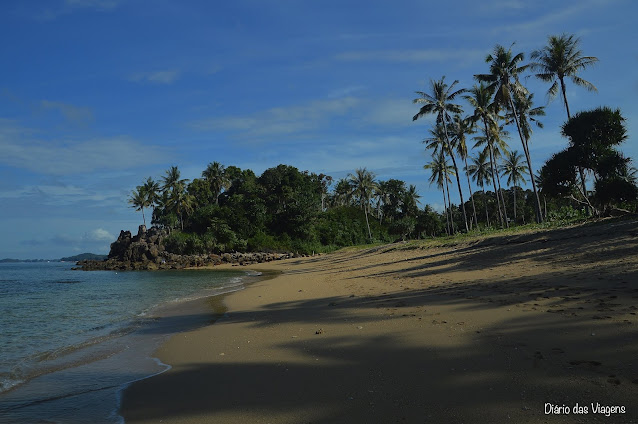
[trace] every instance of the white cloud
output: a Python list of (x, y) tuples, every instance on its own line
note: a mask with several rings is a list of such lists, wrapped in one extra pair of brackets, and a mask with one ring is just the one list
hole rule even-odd
[(98, 138), (84, 141), (66, 140), (45, 140), (25, 137), (25, 134), (34, 133), (28, 129), (23, 131), (6, 121), (0, 121), (0, 163), (12, 167), (26, 169), (37, 173), (49, 175), (66, 175), (81, 174), (98, 170), (114, 170), (131, 169), (144, 164), (160, 163), (168, 157), (168, 152), (160, 147), (144, 145), (138, 141), (125, 136), (106, 138)]
[(252, 138), (294, 134), (314, 130), (331, 118), (341, 116), (353, 109), (359, 104), (359, 100), (351, 96), (338, 99), (320, 100), (313, 101), (306, 104), (286, 107), (277, 107), (258, 112), (244, 117), (232, 116), (211, 118), (193, 122), (189, 124), (191, 128), (202, 131), (229, 131), (238, 133), (239, 136)]
[(117, 238), (106, 230), (101, 228), (98, 228), (89, 232), (88, 232), (83, 235), (83, 241), (94, 242), (111, 242)]
[(170, 84), (176, 81), (180, 76), (180, 72), (177, 70), (159, 70), (161, 71), (144, 72), (136, 73), (130, 76), (129, 80), (136, 82), (147, 82), (159, 84)]

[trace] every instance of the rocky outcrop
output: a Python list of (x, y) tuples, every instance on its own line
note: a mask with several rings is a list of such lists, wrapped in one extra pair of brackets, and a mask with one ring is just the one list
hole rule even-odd
[(169, 235), (166, 230), (153, 227), (147, 230), (145, 226), (141, 225), (136, 236), (132, 236), (131, 231), (121, 231), (117, 240), (111, 244), (110, 253), (105, 261), (85, 260), (77, 262), (78, 268), (73, 269), (92, 270), (145, 270), (178, 269), (216, 265), (227, 263), (241, 265), (247, 265), (297, 257), (298, 255), (290, 253), (224, 253), (220, 255), (214, 254), (192, 255), (178, 255), (166, 251), (162, 242)]

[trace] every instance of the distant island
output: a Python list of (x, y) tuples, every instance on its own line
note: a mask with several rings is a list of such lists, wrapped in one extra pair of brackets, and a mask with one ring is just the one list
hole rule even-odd
[(10, 263), (33, 262), (56, 262), (60, 261), (65, 262), (75, 262), (83, 260), (95, 260), (99, 261), (107, 259), (107, 255), (103, 255), (90, 253), (84, 253), (73, 256), (65, 257), (58, 259), (18, 259), (8, 258), (0, 259), (0, 263)]
[(106, 260), (108, 256), (106, 255), (97, 254), (89, 253), (84, 253), (73, 256), (65, 257), (64, 257), (60, 259), (60, 261), (69, 262), (75, 262), (83, 260), (98, 260), (96, 261)]

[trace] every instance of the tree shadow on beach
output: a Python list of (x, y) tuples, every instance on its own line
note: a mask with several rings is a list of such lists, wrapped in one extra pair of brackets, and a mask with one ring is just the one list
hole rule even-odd
[[(638, 365), (626, 359), (638, 357), (636, 325), (638, 225), (635, 221), (620, 221), (610, 226), (585, 226), (543, 233), (491, 238), (467, 247), (433, 249), (411, 255), (404, 265), (384, 270), (386, 248), (355, 253), (371, 265), (352, 268), (346, 256), (299, 259), (293, 275), (311, 272), (329, 277), (346, 269), (356, 274), (343, 282), (354, 286), (352, 294), (267, 303), (257, 310), (233, 310), (217, 322), (217, 326), (238, 323), (275, 336), (271, 344), (282, 356), (249, 362), (234, 360), (230, 351), (221, 360), (195, 364), (132, 385), (123, 401), (127, 423), (166, 420), (237, 422), (352, 423), (453, 423), (472, 422), (567, 423), (583, 421), (582, 415), (545, 415), (545, 403), (564, 405), (586, 404), (625, 405), (628, 413), (609, 417), (590, 412), (585, 422), (624, 423), (638, 421)], [(541, 271), (508, 278), (502, 264), (515, 266), (522, 259), (544, 265)], [(360, 287), (369, 277), (389, 282), (387, 292), (362, 293)], [(497, 309), (502, 316), (488, 325), (475, 325), (472, 316)], [(422, 331), (439, 336), (415, 344), (401, 335), (406, 331)], [(278, 333), (279, 325), (294, 323), (306, 332), (299, 336)], [(471, 280), (472, 271), (493, 269), (495, 275)], [(396, 321), (397, 333), (373, 331), (378, 327)], [(340, 334), (345, 323), (358, 331)]]

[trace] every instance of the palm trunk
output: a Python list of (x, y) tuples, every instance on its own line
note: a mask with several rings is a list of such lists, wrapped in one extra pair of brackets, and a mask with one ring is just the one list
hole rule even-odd
[(501, 228), (505, 228), (505, 222), (503, 216), (503, 211), (501, 208), (501, 200), (497, 186), (497, 174), (495, 170), (493, 150), (491, 144), (489, 144), (490, 158), (490, 162), (492, 177), (493, 186), (498, 208), (499, 217)]
[(454, 223), (452, 211), (452, 206), (450, 198), (450, 192), (448, 183), (446, 178), (446, 185), (448, 201), (448, 211), (450, 218), (450, 226), (451, 232), (450, 230), (450, 235), (454, 235), (455, 230), (454, 229)]
[[(563, 78), (559, 78), (561, 84), (561, 88), (564, 102), (567, 114), (568, 122), (571, 118), (568, 102), (566, 98), (566, 91), (565, 84)], [(578, 166), (579, 175), (581, 180), (582, 191), (586, 197), (587, 195), (584, 172), (583, 168), (580, 166)], [(591, 213), (589, 206), (586, 206), (587, 214), (590, 215)]]
[(443, 116), (443, 125), (445, 134), (446, 142), (446, 147), (452, 159), (456, 175), (457, 184), (460, 197), (461, 206), (464, 220), (464, 223), (466, 228), (466, 232), (469, 232), (469, 229), (467, 219), (461, 187), (458, 169), (455, 158), (450, 145), (446, 125), (445, 116)]
[(467, 153), (465, 159), (464, 157), (465, 165), (466, 175), (468, 183), (468, 188), (470, 193), (471, 201), (473, 209), (474, 217), (474, 222), (477, 228), (478, 228), (477, 214), (476, 212), (475, 205), (471, 188), (469, 173), (468, 174)]
[(484, 118), (485, 134), (488, 145), (490, 157), (490, 163), (494, 192), (496, 196), (497, 203), (500, 223), (502, 228), (504, 227), (503, 217), (501, 209), (501, 205), (496, 186), (496, 177), (494, 165), (494, 158), (492, 145), (490, 139), (489, 132), (486, 120)]
[(143, 220), (144, 226), (146, 226), (145, 219), (144, 209), (145, 208), (141, 207), (141, 211), (143, 216)]
[(450, 234), (449, 225), (450, 227), (449, 219), (447, 211), (447, 204), (445, 194), (445, 186), (442, 186), (442, 190), (444, 202), (444, 208), (446, 220), (446, 232), (449, 236)]
[(497, 177), (498, 188), (500, 196), (503, 206), (504, 221), (505, 221), (506, 228), (509, 228), (508, 216), (507, 216), (505, 199), (504, 198), (503, 191), (500, 182), (500, 174), (499, 176), (497, 172)]
[(531, 180), (536, 202), (536, 208), (537, 222), (540, 223), (543, 221), (541, 211), (541, 207), (540, 200), (536, 186), (533, 176), (534, 175), (529, 152), (527, 141), (524, 137), (521, 130), (517, 112), (513, 102), (513, 98), (510, 92), (509, 96), (509, 101), (517, 128), (519, 135), (521, 141), (523, 146), (528, 166), (529, 175), (533, 177), (529, 179)]
[(486, 217), (487, 225), (489, 227), (491, 226), (489, 218), (489, 216), (487, 204), (487, 197), (484, 190), (484, 201)]
[(516, 207), (516, 186), (515, 183), (513, 187), (513, 191), (514, 211), (514, 223), (515, 225), (517, 220)]
[(367, 209), (366, 205), (364, 205), (364, 212), (366, 220), (367, 227), (369, 235), (370, 242), (372, 239), (372, 237), (369, 223)]

